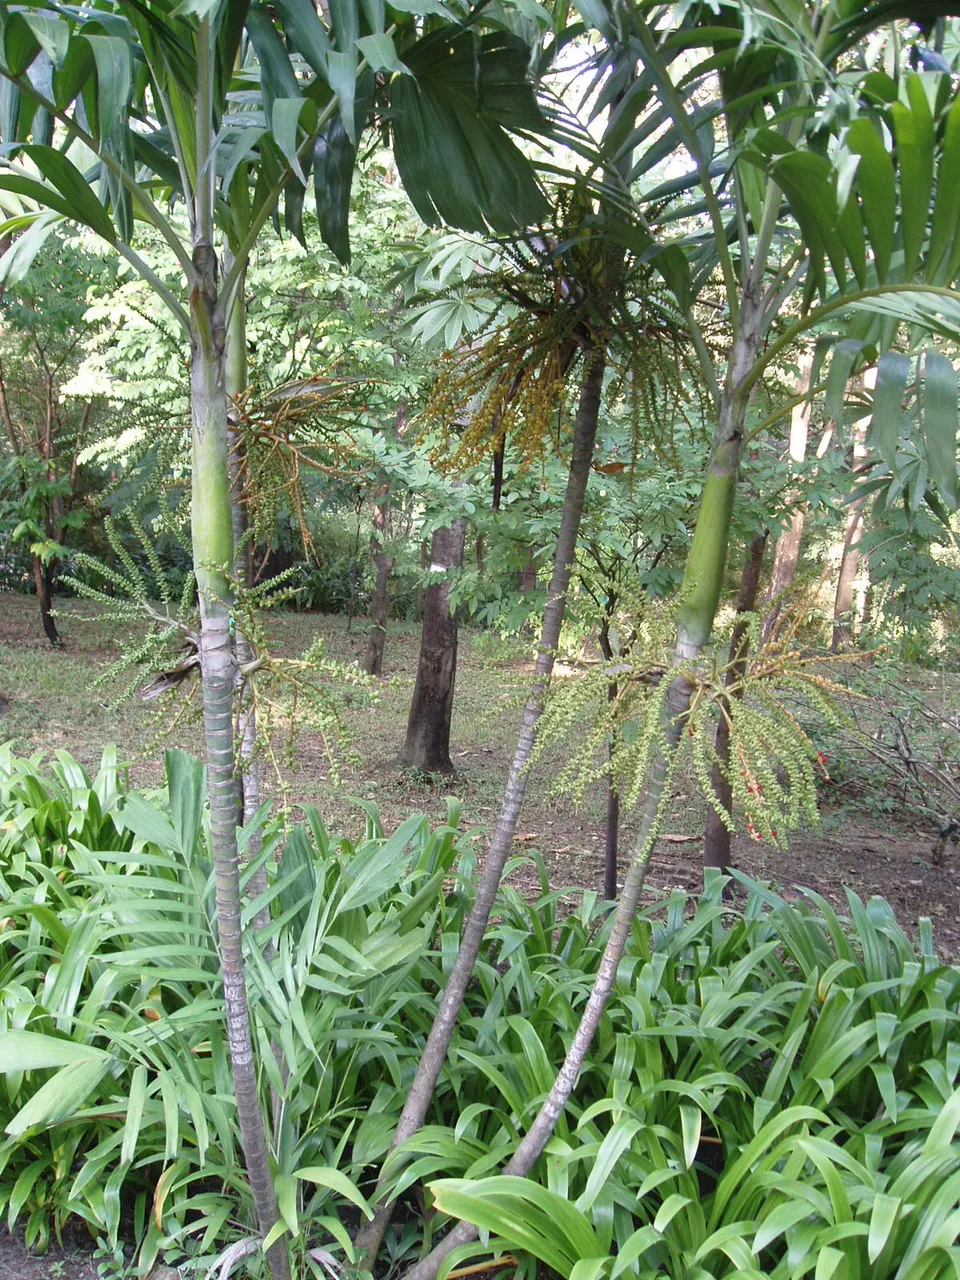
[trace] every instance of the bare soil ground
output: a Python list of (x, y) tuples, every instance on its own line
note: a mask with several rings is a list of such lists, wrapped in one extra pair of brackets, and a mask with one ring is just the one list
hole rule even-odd
[(98, 1280), (99, 1275), (88, 1239), (65, 1237), (63, 1246), (59, 1246), (54, 1242), (44, 1256), (35, 1256), (27, 1251), (20, 1240), (14, 1235), (4, 1232), (0, 1237), (0, 1280)]

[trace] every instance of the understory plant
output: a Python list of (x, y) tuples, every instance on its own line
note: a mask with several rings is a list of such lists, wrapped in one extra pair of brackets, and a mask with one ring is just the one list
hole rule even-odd
[[(527, 1182), (493, 1177), (549, 1088), (586, 1004), (611, 923), (596, 895), (552, 890), (538, 861), (541, 891), (531, 902), (505, 880), (425, 1126), (388, 1157), (383, 1177), (400, 1208), (383, 1244), (388, 1275), (426, 1255), (452, 1214), (489, 1230), (489, 1238), (451, 1254), (451, 1266), (494, 1258), (532, 1280), (541, 1261), (564, 1276), (720, 1277), (729, 1275), (919, 1277), (957, 1275), (956, 1226), (960, 1206), (960, 970), (938, 960), (928, 921), (911, 941), (882, 900), (848, 897), (845, 916), (813, 892), (792, 902), (741, 876), (738, 908), (724, 903), (722, 878), (711, 878), (699, 902), (677, 892), (638, 915), (581, 1085)], [(65, 754), (52, 766), (0, 755), (0, 831), (20, 833), (0, 846), (5, 918), (0, 933), (0, 1207), (36, 1249), (77, 1216), (119, 1261), (132, 1245), (141, 1277), (161, 1254), (188, 1274), (264, 1274), (248, 1186), (238, 1171), (237, 1113), (230, 1105), (203, 769), (187, 754), (167, 753), (168, 790), (148, 797), (128, 791), (110, 753), (93, 781)], [(269, 925), (247, 936), (252, 1031), (264, 1065), (258, 1079), (276, 1177), (281, 1240), (296, 1276), (320, 1276), (357, 1261), (350, 1234), (370, 1212), (379, 1174), (472, 897), (477, 861), (454, 808), (437, 831), (416, 815), (385, 838), (374, 807), (365, 804), (359, 841), (333, 838), (311, 808), (293, 828), (258, 815), (264, 848), (244, 872), (244, 921), (268, 908)], [(248, 888), (262, 861), (269, 871), (266, 893), (251, 899)]]

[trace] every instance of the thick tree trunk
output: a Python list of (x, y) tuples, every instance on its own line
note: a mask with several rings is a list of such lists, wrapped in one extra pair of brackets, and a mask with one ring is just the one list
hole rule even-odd
[(372, 622), (362, 669), (370, 675), (379, 677), (382, 673), (388, 611), (388, 584), (394, 561), (393, 557), (384, 553), (383, 545), (386, 535), (389, 516), (389, 485), (385, 484), (380, 487), (380, 497), (374, 508), (371, 552), (376, 571), (376, 579), (371, 611)]
[(39, 556), (33, 555), (33, 572), (36, 592), (44, 634), (52, 647), (61, 649), (62, 641), (52, 614), (53, 600), (53, 572), (51, 566), (45, 564)]
[[(484, 862), (475, 900), (456, 957), (391, 1146), (391, 1151), (405, 1142), (423, 1125), (448, 1051), (467, 986), (477, 960), (507, 858), (512, 849), (527, 782), (527, 765), (534, 747), (537, 725), (555, 661), (594, 449), (601, 402), (605, 364), (602, 352), (588, 352), (575, 424), (570, 469), (531, 693), (524, 712), (520, 735), (508, 777), (502, 806)], [(381, 1203), (373, 1221), (361, 1229), (356, 1242), (369, 1260), (375, 1257), (392, 1212), (392, 1202)]]
[[(425, 590), (421, 579), (417, 585), (415, 601), (414, 616), (415, 621), (422, 622), (424, 611)], [(426, 539), (422, 539), (420, 550), (420, 566), (421, 574), (425, 573), (428, 565), (428, 545)]]
[[(731, 833), (712, 804), (708, 809), (704, 838), (704, 868), (716, 868), (725, 873), (730, 867)], [(755, 608), (767, 537), (763, 534), (755, 538), (749, 548), (742, 574), (736, 612), (740, 615), (753, 612)], [(728, 815), (732, 807), (732, 793), (726, 770), (729, 762), (730, 733), (728, 720), (722, 708), (715, 735), (715, 751), (717, 758), (711, 773), (711, 785)], [(737, 623), (731, 637), (728, 659), (729, 664), (724, 683), (733, 698), (742, 697), (741, 682), (746, 669), (748, 642), (745, 624)]]
[[(745, 299), (741, 322), (744, 327), (731, 352), (728, 379), (722, 395), (714, 455), (704, 485), (696, 529), (685, 568), (673, 676), (665, 692), (659, 741), (651, 751), (641, 823), (634, 858), (622, 889), (612, 927), (594, 985), (560, 1071), (540, 1111), (503, 1172), (508, 1175), (526, 1176), (539, 1158), (573, 1092), (613, 986), (643, 891), (649, 860), (656, 843), (669, 794), (668, 787), (694, 689), (687, 673), (687, 664), (695, 660), (710, 637), (721, 591), (731, 517), (742, 448), (742, 434), (746, 400), (738, 385), (753, 365), (759, 343), (760, 311), (752, 299)], [(460, 1221), (426, 1257), (407, 1272), (403, 1280), (434, 1280), (445, 1260), (456, 1247), (477, 1237), (475, 1227)]]
[[(458, 640), (458, 623), (449, 606), (450, 580), (446, 577), (427, 588), (418, 668), (405, 739), (400, 755), (401, 764), (432, 773), (454, 773), (449, 751), (450, 733), (455, 683)], [(466, 520), (459, 519), (433, 532), (430, 571), (448, 571), (461, 565), (465, 540)]]
[[(216, 261), (212, 244), (198, 237), (193, 254), (197, 277), (190, 296), (191, 330), (192, 508), (193, 555), (200, 602), (202, 694), (218, 936), (228, 1040), (241, 1141), (261, 1233), (265, 1235), (277, 1221), (277, 1209), (258, 1091), (257, 1073), (250, 1032), (241, 930), (241, 904), (237, 842), (238, 815), (233, 710), (237, 668), (231, 633), (230, 574), (233, 568), (234, 550), (230, 495), (224, 321), (217, 304)], [(268, 1252), (272, 1280), (290, 1280), (286, 1242), (280, 1240)], [(200, 22), (209, 38), (208, 19)]]

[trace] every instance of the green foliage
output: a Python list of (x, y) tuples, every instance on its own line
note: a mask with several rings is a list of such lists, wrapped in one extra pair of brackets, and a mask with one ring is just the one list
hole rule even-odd
[[(0, 1111), (7, 1138), (0, 1151), (3, 1209), (11, 1225), (25, 1221), (29, 1243), (40, 1247), (72, 1215), (81, 1216), (109, 1250), (117, 1249), (122, 1215), (129, 1212), (139, 1248), (140, 1274), (146, 1274), (161, 1248), (174, 1258), (187, 1251), (208, 1263), (231, 1241), (242, 1237), (249, 1196), (237, 1168), (239, 1141), (229, 1089), (202, 767), (192, 758), (172, 751), (167, 756), (169, 800), (159, 805), (122, 789), (112, 757), (93, 785), (66, 755), (49, 781), (34, 762), (0, 757), (0, 819), (5, 827), (31, 831), (29, 856), (3, 845), (0, 866), (10, 881), (0, 942), (0, 1067), (5, 1075)], [(350, 1257), (347, 1228), (354, 1206), (366, 1207), (355, 1180), (378, 1147), (383, 1098), (401, 1093), (397, 1046), (405, 1002), (399, 995), (420, 963), (436, 924), (441, 888), (459, 851), (454, 807), (448, 825), (434, 832), (416, 816), (386, 840), (371, 809), (365, 837), (355, 845), (329, 837), (315, 809), (307, 809), (305, 826), (290, 829), (259, 814), (265, 848), (243, 877), (264, 866), (275, 871), (265, 897), (246, 905), (245, 918), (272, 903), (273, 923), (246, 947), (254, 1036), (265, 1052), (262, 1090), (275, 1101), (273, 1137), (284, 1226), (308, 1276), (319, 1274), (305, 1252), (316, 1245)]]
[[(563, 1117), (530, 1185), (484, 1182), (512, 1149), (552, 1080), (587, 997), (610, 922), (590, 893), (570, 912), (540, 869), (542, 895), (532, 903), (504, 885), (426, 1127), (389, 1159), (387, 1173), (410, 1219), (389, 1241), (388, 1256), (399, 1264), (441, 1227), (445, 1208), (478, 1218), (480, 1200), (501, 1210), (489, 1244), (468, 1246), (471, 1256), (506, 1247), (521, 1251), (521, 1274), (532, 1274), (531, 1253), (567, 1275), (580, 1259), (600, 1276), (635, 1264), (648, 1276), (730, 1276), (739, 1268), (789, 1277), (824, 1250), (835, 1249), (864, 1276), (906, 1275), (918, 1259), (936, 1275), (954, 1274), (939, 1246), (960, 1196), (957, 1072), (960, 1067), (960, 971), (939, 965), (925, 921), (918, 952), (882, 901), (849, 899), (849, 923), (815, 894), (794, 905), (748, 880), (741, 910), (724, 905), (716, 878), (698, 905), (677, 893), (639, 918), (577, 1097)], [(112, 753), (93, 782), (64, 754), (50, 770), (0, 754), (0, 831), (18, 833), (0, 846), (5, 901), (0, 943), (0, 1039), (3, 1211), (40, 1246), (74, 1214), (113, 1252), (131, 1224), (143, 1275), (159, 1252), (203, 1266), (248, 1238), (249, 1195), (237, 1175), (235, 1113), (225, 1100), (227, 1078), (202, 768), (187, 755), (167, 753), (169, 800), (127, 793)], [(471, 897), (475, 858), (457, 829), (457, 809), (435, 833), (416, 815), (385, 839), (373, 806), (366, 803), (366, 834), (357, 843), (332, 838), (313, 809), (291, 830), (261, 814), (263, 863), (269, 873), (266, 895), (244, 905), (245, 920), (269, 903), (271, 925), (245, 943), (255, 1038), (263, 1050), (261, 1086), (271, 1121), (284, 1230), (305, 1277), (320, 1274), (310, 1249), (350, 1259), (349, 1229), (368, 1199)], [(440, 1216), (425, 1208), (417, 1187), (433, 1182)]]
[[(843, 922), (817, 894), (796, 905), (739, 876), (749, 894), (741, 916), (725, 913), (715, 878), (692, 915), (682, 894), (672, 895), (663, 920), (639, 922), (575, 1104), (561, 1121), (532, 1181), (487, 1176), (490, 1162), (481, 1154), (453, 1180), (431, 1182), (437, 1208), (488, 1230), (490, 1239), (455, 1251), (449, 1265), (508, 1251), (520, 1254), (520, 1274), (533, 1276), (536, 1258), (567, 1278), (637, 1275), (646, 1280), (689, 1277), (842, 1275), (883, 1278), (957, 1275), (959, 1260), (955, 1244), (960, 1199), (958, 971), (938, 965), (925, 921), (919, 955), (879, 898), (865, 905), (848, 893), (852, 923)], [(577, 1002), (585, 957), (576, 951), (569, 969), (531, 934), (526, 944), (516, 935), (507, 980), (536, 955), (541, 1003), (524, 1023), (503, 1018), (508, 1046), (482, 1066), (495, 1094), (480, 1111), (490, 1131), (516, 1105), (544, 1090), (538, 1063), (551, 1061), (553, 1038), (572, 1028), (568, 1001)], [(461, 1124), (461, 1141), (476, 1128)]]
[(145, 529), (136, 512), (128, 510), (122, 513), (124, 523), (130, 526), (141, 553), (137, 558), (120, 534), (119, 523), (108, 517), (104, 522), (105, 535), (115, 558), (113, 565), (84, 552), (75, 553), (73, 564), (83, 577), (68, 573), (63, 580), (79, 596), (99, 604), (102, 617), (128, 629), (127, 640), (120, 657), (100, 671), (93, 682), (100, 687), (122, 677), (128, 681), (115, 698), (115, 706), (133, 694), (142, 683), (145, 672), (157, 672), (180, 661), (184, 646), (196, 653), (198, 642), (195, 613), (195, 580), (192, 574), (172, 574), (160, 560), (155, 541)]

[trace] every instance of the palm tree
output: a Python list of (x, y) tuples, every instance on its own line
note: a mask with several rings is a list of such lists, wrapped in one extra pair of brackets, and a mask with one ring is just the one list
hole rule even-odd
[[(405, 72), (390, 32), (370, 27), (366, 5), (339, 3), (330, 32), (305, 0), (285, 0), (277, 6), (292, 44), (315, 73), (309, 85), (295, 75), (287, 46), (267, 9), (242, 0), (153, 1), (118, 0), (108, 9), (67, 10), (55, 17), (41, 0), (5, 15), (2, 74), (6, 82), (5, 119), (15, 132), (2, 142), (19, 144), (0, 172), (0, 187), (92, 229), (141, 274), (175, 318), (189, 346), (192, 453), (192, 540), (201, 616), (200, 649), (205, 740), (220, 951), (228, 1035), (242, 1144), (261, 1236), (266, 1237), (278, 1220), (249, 1026), (241, 930), (237, 842), (238, 811), (233, 712), (238, 673), (232, 614), (234, 548), (229, 467), (228, 331), (238, 326), (238, 301), (250, 252), (282, 196), (287, 226), (300, 235), (307, 171), (313, 167), (323, 237), (343, 256), (349, 256), (348, 209), (358, 136), (370, 111), (374, 76)], [(521, 42), (496, 35), (479, 41), (459, 24), (440, 23), (424, 39), (412, 14), (403, 23), (401, 49), (423, 80), (415, 91), (404, 73), (389, 88), (400, 171), (418, 209), (471, 226), (514, 228), (537, 219), (545, 206), (530, 166), (503, 128), (543, 126), (527, 87)], [(181, 291), (166, 285), (134, 246), (135, 219), (154, 227), (181, 271)], [(258, 61), (266, 125), (233, 109), (232, 88), (249, 89), (247, 31)], [(267, 1255), (274, 1280), (290, 1275), (286, 1244), (276, 1238)], [(417, 149), (428, 134), (447, 166), (429, 169)], [(182, 201), (183, 219), (161, 211), (161, 192)], [(226, 239), (232, 263), (224, 270), (217, 247)]]
[[(830, 375), (843, 388), (852, 367), (894, 343), (899, 318), (922, 320), (957, 304), (950, 288), (960, 266), (951, 256), (958, 239), (947, 209), (953, 198), (952, 174), (960, 158), (960, 105), (954, 103), (936, 123), (920, 85), (906, 77), (905, 102), (894, 99), (888, 113), (898, 152), (893, 157), (867, 117), (855, 119), (833, 161), (819, 147), (828, 125), (820, 110), (821, 94), (838, 88), (830, 70), (866, 29), (891, 17), (887, 5), (838, 15), (830, 0), (805, 3), (790, 28), (761, 6), (724, 9), (721, 24), (711, 6), (688, 8), (677, 29), (665, 24), (660, 6), (613, 2), (589, 7), (589, 19), (606, 43), (609, 61), (623, 40), (639, 51), (639, 72), (630, 107), (639, 126), (623, 131), (630, 142), (667, 128), (651, 152), (659, 158), (671, 142), (692, 160), (690, 173), (647, 192), (646, 206), (661, 207), (694, 188), (696, 204), (673, 211), (699, 221), (702, 230), (669, 247), (684, 251), (689, 287), (678, 291), (714, 402), (717, 429), (681, 590), (673, 670), (664, 681), (658, 733), (649, 753), (638, 840), (593, 989), (556, 1081), (504, 1172), (519, 1176), (530, 1173), (576, 1085), (627, 944), (666, 803), (670, 779), (696, 684), (695, 662), (710, 639), (721, 592), (735, 492), (745, 442), (791, 410), (789, 402), (757, 425), (748, 425), (752, 394), (767, 368), (813, 329), (842, 324)], [(942, 357), (934, 358), (939, 411), (927, 424), (944, 496), (956, 506), (956, 381), (950, 398)], [(721, 361), (714, 360), (697, 322), (696, 293), (717, 272), (722, 283), (729, 340)], [(449, 1252), (477, 1235), (463, 1222), (407, 1274), (409, 1280), (433, 1280)], [(934, 152), (939, 144), (943, 179), (934, 191)], [(635, 180), (646, 174), (653, 160), (642, 157), (630, 173)], [(727, 142), (727, 153), (716, 155), (718, 123)], [(691, 67), (691, 50), (702, 50), (703, 65)], [(696, 98), (708, 87), (714, 94), (706, 107)], [(897, 240), (904, 245), (903, 261), (893, 259)], [(779, 318), (789, 302), (790, 321)]]

